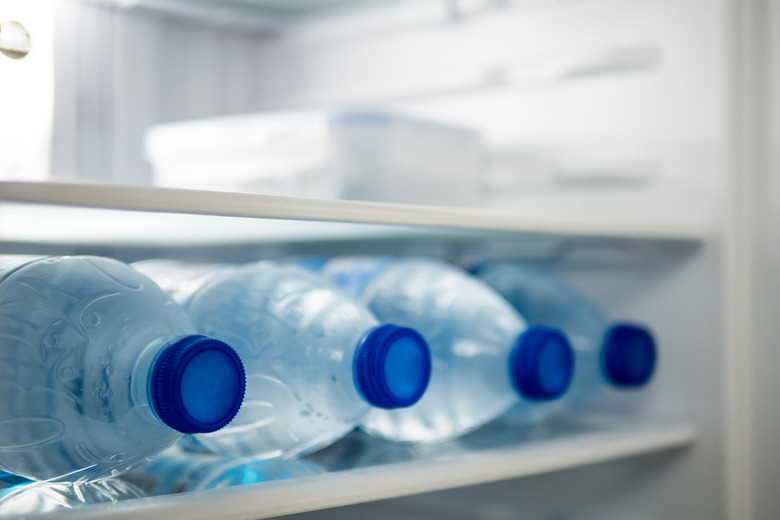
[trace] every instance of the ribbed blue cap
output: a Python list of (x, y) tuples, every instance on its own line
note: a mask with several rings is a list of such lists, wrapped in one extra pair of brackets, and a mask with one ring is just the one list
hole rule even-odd
[(245, 391), (245, 372), (239, 357), (231, 347), (220, 341), (200, 335), (191, 335), (179, 338), (166, 345), (154, 360), (150, 372), (149, 386), (152, 405), (159, 418), (168, 426), (184, 434), (206, 433), (218, 430), (229, 423), (239, 410)]
[(612, 326), (606, 331), (601, 356), (602, 365), (606, 378), (613, 384), (623, 387), (639, 387), (648, 382), (654, 372), (656, 361), (656, 352), (655, 341), (647, 328), (637, 325), (620, 323)]
[(371, 329), (361, 340), (354, 355), (353, 372), (355, 383), (362, 397), (371, 405), (387, 409), (407, 407), (413, 405), (422, 397), (430, 379), (432, 367), (430, 351), (425, 341), (419, 333), (412, 329), (389, 324), (384, 324)]
[(509, 362), (510, 378), (515, 389), (525, 398), (535, 400), (551, 400), (562, 396), (568, 388), (573, 375), (574, 365), (574, 355), (569, 343), (565, 336), (560, 332), (551, 328), (539, 326), (531, 326), (520, 335), (515, 346), (510, 354)]

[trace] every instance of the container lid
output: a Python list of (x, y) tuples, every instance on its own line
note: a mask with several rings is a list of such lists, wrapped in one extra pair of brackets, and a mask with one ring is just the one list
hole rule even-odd
[(231, 347), (220, 341), (200, 335), (190, 335), (176, 339), (164, 347), (155, 359), (151, 367), (149, 383), (152, 406), (160, 419), (168, 426), (184, 434), (206, 433), (218, 430), (230, 422), (239, 410), (245, 391), (245, 372), (239, 357)]
[(363, 336), (354, 355), (353, 372), (355, 383), (362, 397), (371, 405), (387, 409), (408, 407), (414, 404), (422, 397), (430, 379), (432, 367), (430, 351), (425, 341), (419, 333), (412, 329), (389, 324), (376, 326)]
[(568, 388), (573, 375), (574, 365), (574, 358), (572, 349), (566, 337), (560, 332), (551, 328), (539, 326), (531, 326), (520, 335), (515, 346), (511, 352), (509, 360), (510, 378), (515, 389), (519, 393), (525, 398), (535, 400), (551, 400), (562, 396)]
[(610, 327), (606, 332), (602, 350), (601, 361), (606, 378), (612, 383), (621, 387), (640, 387), (648, 382), (654, 371), (657, 357), (656, 352), (655, 341), (647, 328), (635, 324), (617, 323)]

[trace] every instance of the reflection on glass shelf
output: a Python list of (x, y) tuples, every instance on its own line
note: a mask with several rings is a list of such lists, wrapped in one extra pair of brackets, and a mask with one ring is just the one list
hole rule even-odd
[(34, 515), (41, 515), (81, 508), (88, 505), (114, 503), (139, 498), (146, 496), (144, 492), (130, 483), (114, 478), (109, 478), (90, 482), (36, 482), (30, 481), (20, 482), (0, 490), (0, 518)]
[(158, 456), (145, 466), (121, 476), (121, 479), (137, 487), (150, 496), (162, 495), (275, 481), (323, 473), (325, 470), (313, 461), (304, 458), (296, 459), (282, 459), (256, 460), (245, 457), (229, 457), (207, 452), (186, 451), (178, 446), (174, 446)]
[[(305, 458), (286, 462), (252, 462), (243, 467), (229, 460), (217, 465), (191, 463), (193, 468), (217, 468), (214, 474), (184, 471), (179, 475), (186, 484), (157, 481), (158, 489), (171, 494), (78, 507), (78, 518), (136, 518), (143, 516), (145, 520), (179, 518), (264, 518), (466, 486), (578, 467), (590, 464), (690, 446), (696, 440), (696, 429), (691, 423), (655, 421), (636, 422), (614, 419), (581, 420), (573, 419), (522, 427), (498, 421), (455, 441), (423, 445), (383, 441), (357, 431), (331, 446)], [(185, 492), (188, 475), (212, 484), (212, 489)], [(219, 474), (227, 466), (226, 478), (220, 479)], [(139, 485), (137, 479), (128, 486)], [(146, 487), (154, 491), (154, 485)]]
[(273, 34), (287, 25), (316, 17), (353, 11), (361, 7), (390, 2), (392, 0), (81, 0), (85, 2), (101, 4), (128, 10), (146, 10), (214, 24), (226, 24), (236, 27), (245, 27)]
[(314, 14), (320, 14), (335, 9), (351, 7), (362, 4), (371, 3), (366, 0), (192, 0), (190, 2), (223, 7), (232, 7), (245, 10), (252, 9), (266, 15), (277, 17), (291, 17)]
[[(330, 446), (307, 457), (327, 471), (339, 471), (383, 465), (425, 461), (431, 462), (452, 461), (464, 456), (477, 456), (492, 451), (512, 450), (518, 454), (525, 453), (530, 454), (538, 449), (561, 443), (563, 450), (575, 443), (596, 440), (603, 436), (624, 435), (628, 438), (639, 433), (646, 434), (669, 427), (669, 425), (636, 424), (611, 417), (594, 418), (556, 419), (537, 424), (521, 423), (501, 418), (457, 439), (432, 443), (393, 442), (378, 438), (358, 430)], [(688, 433), (681, 436), (688, 437)]]

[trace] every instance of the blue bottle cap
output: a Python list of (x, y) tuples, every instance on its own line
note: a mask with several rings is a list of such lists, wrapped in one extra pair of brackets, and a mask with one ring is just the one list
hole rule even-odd
[(354, 355), (353, 368), (353, 376), (357, 387), (362, 397), (371, 405), (387, 409), (407, 407), (413, 405), (422, 397), (430, 379), (432, 367), (430, 351), (425, 341), (419, 333), (412, 329), (389, 324), (384, 324), (371, 329), (361, 340)]
[(648, 329), (637, 325), (618, 323), (609, 328), (606, 332), (601, 355), (601, 361), (605, 376), (612, 383), (621, 387), (638, 387), (647, 383), (653, 374), (656, 362), (656, 351), (655, 342)]
[(151, 367), (149, 383), (152, 406), (159, 418), (168, 426), (182, 433), (189, 434), (213, 432), (228, 424), (239, 410), (245, 391), (245, 372), (239, 357), (231, 347), (220, 341), (200, 335), (190, 335), (176, 339), (164, 347), (155, 359)]
[(516, 345), (511, 351), (509, 360), (510, 378), (516, 391), (526, 398), (534, 400), (551, 400), (562, 396), (567, 390), (572, 379), (574, 367), (574, 355), (569, 343), (565, 336), (557, 330), (540, 326), (531, 326), (518, 337)]

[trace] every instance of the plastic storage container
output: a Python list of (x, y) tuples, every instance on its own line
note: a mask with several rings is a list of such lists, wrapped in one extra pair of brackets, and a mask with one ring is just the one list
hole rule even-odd
[(312, 110), (257, 113), (162, 124), (151, 128), (145, 139), (146, 154), (154, 170), (154, 181), (158, 186), (257, 192), (277, 195), (451, 205), (471, 205), (476, 203), (483, 158), (482, 137), (477, 131), (448, 123), (401, 115), (393, 112), (372, 110), (324, 111)]
[(575, 355), (575, 375), (564, 402), (573, 405), (581, 405), (605, 388), (627, 391), (642, 389), (649, 383), (655, 369), (657, 352), (654, 338), (647, 327), (638, 323), (611, 322), (599, 308), (582, 294), (547, 271), (536, 266), (515, 262), (495, 262), (483, 264), (474, 269), (476, 275), (499, 292), (511, 303), (533, 324), (561, 328), (570, 339)]
[[(195, 440), (208, 450), (226, 454), (259, 458), (287, 457), (316, 450), (338, 439), (354, 428), (372, 408), (402, 408), (415, 404), (426, 389), (431, 371), (430, 351), (420, 334), (409, 328), (380, 323), (369, 311), (325, 279), (303, 269), (263, 262), (239, 266), (197, 270), (200, 287), (189, 286), (181, 301), (200, 331), (234, 345), (247, 367), (247, 398), (237, 417), (227, 428), (215, 433), (195, 436)], [(155, 265), (156, 277), (168, 280), (159, 262), (136, 264), (139, 269)], [(180, 268), (173, 261), (170, 266), (174, 273)]]
[(321, 272), (363, 303), (382, 320), (411, 327), (421, 332), (430, 346), (434, 361), (430, 387), (418, 404), (406, 410), (374, 410), (363, 422), (363, 427), (370, 433), (394, 440), (431, 441), (457, 437), (497, 417), (520, 400), (530, 421), (542, 418), (548, 403), (566, 392), (572, 373), (572, 353), (566, 338), (551, 328), (529, 327), (524, 318), (493, 290), (458, 267), (434, 259), (407, 258), (346, 257), (323, 261), (302, 259), (300, 264)]
[(112, 476), (142, 464), (177, 441), (185, 433), (211, 432), (220, 429), (235, 416), (243, 398), (245, 383), (243, 366), (233, 349), (223, 342), (197, 334), (185, 312), (149, 279), (119, 261), (100, 257), (3, 257), (0, 261), (0, 468), (34, 480), (60, 479), (74, 481)]

